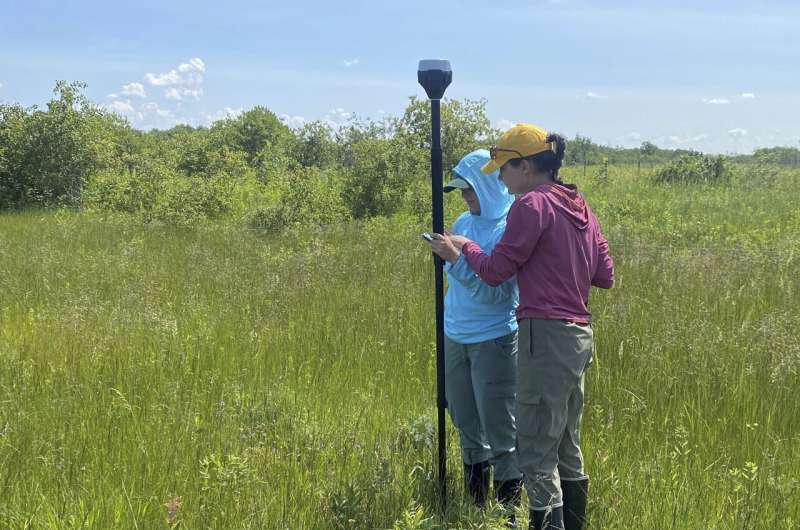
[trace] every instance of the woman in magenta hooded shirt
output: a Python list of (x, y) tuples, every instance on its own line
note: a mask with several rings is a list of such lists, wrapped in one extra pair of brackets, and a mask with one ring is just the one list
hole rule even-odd
[(432, 249), (445, 260), (454, 262), (463, 254), (472, 269), (489, 285), (498, 285), (516, 273), (520, 296), (516, 316), (519, 322), (519, 343), (516, 408), (517, 418), (517, 457), (528, 494), (532, 529), (581, 529), (584, 524), (588, 493), (588, 481), (580, 448), (580, 428), (583, 406), (585, 373), (592, 359), (593, 335), (588, 304), (590, 287), (611, 288), (614, 280), (613, 265), (607, 242), (593, 213), (575, 186), (563, 183), (558, 176), (566, 146), (565, 138), (529, 124), (519, 124), (505, 132), (491, 152), (492, 160), (481, 169), (485, 174), (500, 170), (500, 178), (517, 198), (508, 213), (505, 233), (489, 256), (474, 242), (460, 236), (436, 234)]

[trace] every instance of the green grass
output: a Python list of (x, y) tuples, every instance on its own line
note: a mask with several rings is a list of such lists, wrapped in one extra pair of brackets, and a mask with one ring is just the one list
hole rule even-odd
[[(442, 528), (435, 492), (435, 379), (432, 262), (418, 234), (423, 225), (406, 217), (271, 236), (222, 224), (184, 230), (66, 212), (30, 212), (0, 217), (0, 528), (143, 528)], [(800, 295), (800, 216), (797, 172), (742, 171), (729, 186), (654, 186), (630, 169), (612, 168), (608, 181), (600, 181), (576, 177), (602, 222), (617, 263), (617, 288), (592, 294), (598, 356), (589, 374), (583, 448), (592, 478), (591, 529), (792, 528), (800, 526), (800, 314), (795, 303)], [(463, 505), (457, 444), (450, 429), (449, 458), (451, 501), (445, 516), (449, 528), (495, 528), (500, 524), (496, 510), (483, 515)], [(458, 214), (458, 201), (448, 198), (448, 218)]]

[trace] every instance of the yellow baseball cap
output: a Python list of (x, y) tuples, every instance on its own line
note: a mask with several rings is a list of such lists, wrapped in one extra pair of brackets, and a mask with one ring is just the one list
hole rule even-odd
[(532, 124), (518, 123), (503, 133), (494, 147), (490, 148), (491, 161), (482, 166), (481, 171), (485, 174), (491, 173), (498, 170), (511, 159), (531, 156), (546, 151), (554, 149), (554, 142), (547, 142), (548, 132), (541, 128)]

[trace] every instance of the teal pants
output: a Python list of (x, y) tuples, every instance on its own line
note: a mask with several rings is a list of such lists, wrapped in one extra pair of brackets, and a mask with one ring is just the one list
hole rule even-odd
[(518, 479), (522, 476), (516, 464), (515, 393), (517, 362), (517, 332), (496, 339), (474, 344), (460, 344), (445, 337), (445, 392), (451, 418), (459, 432), (462, 457), (465, 464), (475, 464), (487, 461), (494, 466), (494, 480), (501, 481)]

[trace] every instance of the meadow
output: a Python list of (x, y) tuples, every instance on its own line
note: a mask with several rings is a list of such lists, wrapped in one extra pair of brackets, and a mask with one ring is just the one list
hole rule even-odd
[[(196, 528), (233, 529), (502, 528), (502, 518), (495, 505), (483, 513), (468, 507), (462, 491), (458, 446), (451, 426), (448, 432), (449, 503), (443, 514), (437, 505), (435, 466), (435, 363), (432, 258), (418, 234), (428, 226), (418, 217), (402, 215), (280, 233), (246, 229), (220, 221), (182, 229), (117, 214), (84, 213), (67, 210), (0, 213), (0, 529), (115, 529)], [(591, 296), (597, 352), (588, 376), (583, 447), (592, 481), (590, 529), (795, 529), (800, 527), (800, 235), (800, 171), (741, 164), (728, 181), (714, 184), (656, 184), (634, 167), (570, 169), (564, 179), (577, 182), (601, 221), (617, 265), (617, 286)], [(450, 221), (462, 210), (457, 197), (447, 198)]]

